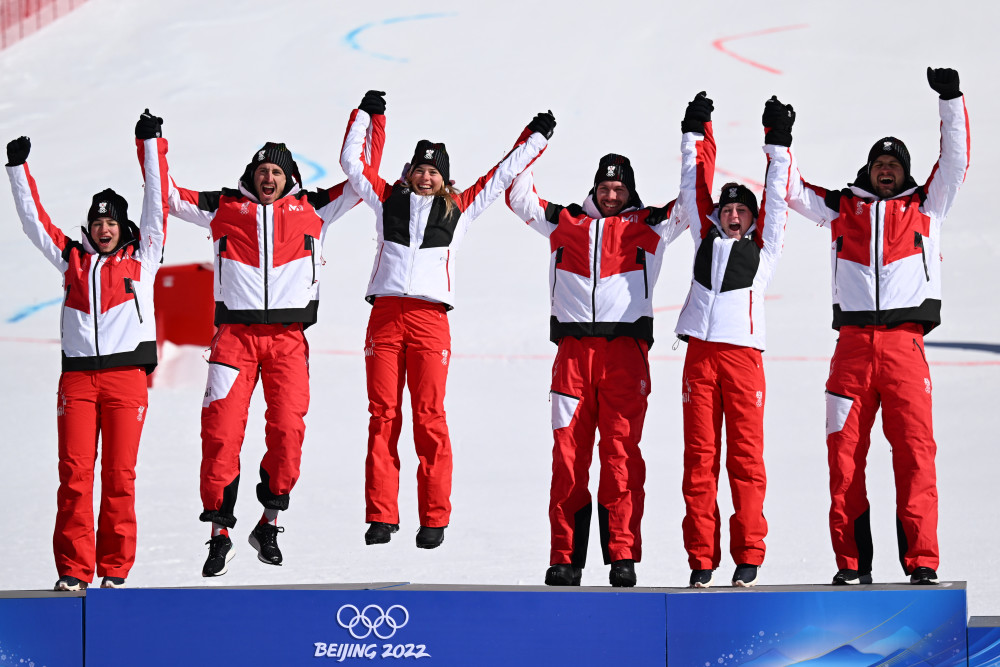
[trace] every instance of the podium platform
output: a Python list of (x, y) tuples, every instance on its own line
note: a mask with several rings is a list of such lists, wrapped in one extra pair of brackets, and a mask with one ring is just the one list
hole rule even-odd
[(710, 667), (809, 665), (974, 666), (1000, 665), (1000, 617), (967, 618), (965, 582), (943, 582), (940, 586), (878, 585), (844, 587), (822, 586), (762, 586), (746, 589), (723, 587), (706, 589), (585, 587), (579, 588), (438, 586), (385, 582), (336, 585), (90, 590), (83, 594), (13, 592), (0, 595), (0, 666), (99, 665), (103, 666), (233, 664), (243, 665), (388, 664), (413, 661), (428, 665), (660, 665)]

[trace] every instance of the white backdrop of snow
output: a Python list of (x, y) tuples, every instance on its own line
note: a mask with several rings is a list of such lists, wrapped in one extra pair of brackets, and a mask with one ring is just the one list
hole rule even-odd
[[(387, 143), (381, 173), (395, 175), (420, 137), (446, 141), (459, 187), (468, 184), (499, 159), (535, 112), (552, 108), (559, 124), (549, 150), (535, 165), (541, 196), (568, 205), (586, 195), (599, 156), (612, 151), (631, 156), (644, 201), (662, 204), (677, 195), (679, 122), (687, 101), (701, 89), (714, 98), (720, 169), (745, 182), (760, 182), (764, 170), (759, 119), (764, 100), (774, 93), (798, 110), (794, 145), (807, 179), (832, 188), (850, 181), (874, 139), (892, 133), (908, 143), (917, 180), (925, 179), (938, 153), (937, 101), (925, 80), (926, 65), (958, 69), (971, 118), (973, 166), (944, 230), (944, 321), (927, 342), (996, 344), (1000, 314), (992, 286), (1000, 242), (981, 222), (995, 206), (1000, 95), (995, 74), (997, 5), (967, 2), (843, 3), (833, 6), (792, 1), (692, 3), (436, 2), (423, 4), (174, 0), (156, 3), (95, 0), (0, 54), (0, 140), (30, 135), (32, 169), (53, 222), (75, 236), (93, 192), (114, 186), (138, 213), (142, 186), (131, 132), (144, 107), (164, 117), (173, 178), (185, 188), (232, 187), (253, 151), (267, 139), (288, 142), (311, 187), (342, 181), (337, 159), (347, 115), (369, 87), (387, 91)], [(326, 238), (320, 323), (310, 329), (312, 390), (301, 479), (282, 518), (283, 568), (259, 564), (245, 538), (260, 511), (253, 488), (263, 447), (263, 399), (256, 392), (243, 451), (244, 476), (234, 533), (238, 554), (226, 577), (208, 582), (199, 576), (209, 529), (198, 521), (199, 414), (206, 369), (200, 348), (167, 348), (151, 399), (137, 467), (138, 556), (128, 584), (140, 587), (386, 581), (459, 584), (540, 584), (549, 560), (547, 508), (552, 448), (547, 393), (553, 347), (548, 337), (547, 244), (498, 203), (475, 223), (462, 249), (447, 408), (455, 456), (453, 515), (442, 549), (416, 550), (415, 460), (407, 415), (402, 441), (401, 530), (387, 546), (364, 547), (363, 471), (368, 417), (362, 348), (369, 306), (362, 300), (374, 251), (373, 215), (361, 205), (336, 223)], [(827, 583), (836, 568), (829, 542), (823, 388), (832, 349), (827, 233), (792, 213), (768, 308), (766, 440), (768, 547), (761, 583)], [(0, 561), (0, 589), (46, 589), (56, 577), (50, 547), (58, 478), (54, 405), (59, 366), (57, 307), (10, 322), (23, 308), (59, 297), (61, 279), (24, 237), (10, 199), (0, 211), (12, 247), (0, 271), (2, 465), (4, 556)], [(997, 352), (928, 346), (935, 394), (942, 579), (968, 581), (971, 614), (1000, 614), (1000, 539), (995, 510), (997, 462), (992, 393), (999, 387)], [(689, 575), (682, 540), (680, 372), (684, 348), (672, 349), (673, 327), (690, 279), (691, 243), (684, 238), (669, 249), (656, 293), (656, 344), (652, 351), (653, 390), (642, 444), (649, 471), (640, 586), (684, 586)], [(896, 552), (890, 452), (877, 421), (868, 465), (877, 581), (903, 581)], [(172, 218), (166, 248), (166, 264), (211, 260), (205, 231)], [(584, 585), (608, 585), (594, 533)], [(768, 72), (712, 48), (715, 39), (759, 33), (724, 43), (726, 48), (781, 72)], [(724, 518), (732, 511), (724, 479), (718, 496)]]

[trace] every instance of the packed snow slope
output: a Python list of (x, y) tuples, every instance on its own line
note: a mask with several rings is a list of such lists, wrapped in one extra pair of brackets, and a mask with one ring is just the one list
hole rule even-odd
[[(309, 187), (343, 181), (338, 159), (346, 118), (368, 88), (387, 91), (387, 141), (381, 174), (395, 176), (421, 137), (447, 142), (457, 185), (465, 187), (497, 161), (536, 112), (551, 109), (559, 123), (549, 149), (535, 165), (539, 193), (557, 203), (579, 202), (588, 192), (599, 156), (612, 151), (631, 156), (643, 200), (660, 204), (677, 196), (680, 123), (686, 103), (701, 89), (714, 98), (720, 184), (733, 177), (759, 189), (765, 168), (759, 119), (764, 101), (773, 94), (796, 107), (795, 149), (809, 181), (840, 188), (853, 178), (874, 140), (891, 133), (909, 144), (914, 176), (926, 180), (938, 149), (937, 97), (925, 83), (926, 66), (957, 68), (972, 122), (972, 167), (944, 231), (944, 323), (928, 337), (938, 447), (942, 580), (968, 580), (971, 614), (1000, 614), (998, 567), (996, 393), (1000, 387), (1000, 318), (994, 286), (1000, 236), (989, 231), (1000, 171), (996, 118), (1000, 118), (996, 3), (846, 2), (832, 6), (792, 1), (691, 3), (461, 2), (454, 0), (367, 3), (228, 1), (91, 2), (0, 54), (0, 139), (32, 137), (30, 164), (53, 222), (75, 235), (94, 192), (113, 186), (139, 211), (142, 185), (131, 132), (145, 106), (164, 118), (172, 175), (182, 187), (205, 190), (234, 185), (253, 152), (266, 140), (285, 141), (295, 153)], [(386, 546), (364, 547), (363, 475), (368, 416), (362, 348), (369, 307), (362, 299), (373, 261), (373, 214), (362, 205), (337, 222), (326, 239), (320, 324), (310, 329), (312, 392), (301, 479), (282, 518), (284, 567), (259, 563), (245, 539), (260, 511), (253, 489), (263, 446), (263, 400), (255, 396), (243, 452), (244, 480), (235, 532), (238, 553), (226, 577), (206, 582), (200, 575), (209, 527), (198, 522), (199, 416), (206, 369), (201, 348), (168, 348), (151, 399), (137, 467), (138, 556), (128, 584), (141, 587), (389, 581), (458, 584), (541, 584), (548, 563), (548, 494), (551, 460), (548, 384), (554, 347), (548, 340), (547, 244), (499, 202), (476, 222), (462, 249), (447, 408), (455, 454), (453, 517), (441, 549), (416, 550), (415, 460), (407, 415), (402, 442), (401, 531)], [(824, 384), (835, 339), (831, 324), (828, 233), (793, 213), (768, 306), (766, 439), (768, 551), (761, 583), (828, 583), (836, 568), (829, 543)], [(1, 421), (4, 557), (0, 562), (0, 589), (47, 589), (56, 578), (50, 549), (57, 483), (55, 394), (59, 372), (58, 305), (61, 279), (23, 235), (10, 198), (0, 208), (9, 246), (0, 273)], [(656, 344), (652, 351), (653, 390), (642, 444), (648, 469), (643, 561), (636, 567), (641, 586), (684, 586), (689, 573), (682, 542), (680, 371), (685, 347), (672, 347), (675, 319), (691, 279), (691, 242), (685, 238), (670, 247), (656, 293)], [(878, 582), (903, 581), (897, 558), (890, 451), (876, 423), (868, 470)], [(172, 219), (165, 248), (168, 265), (211, 260), (211, 243), (200, 228)], [(584, 585), (608, 585), (594, 531)], [(725, 480), (719, 495), (724, 518), (732, 511)], [(734, 566), (724, 559), (723, 581)]]

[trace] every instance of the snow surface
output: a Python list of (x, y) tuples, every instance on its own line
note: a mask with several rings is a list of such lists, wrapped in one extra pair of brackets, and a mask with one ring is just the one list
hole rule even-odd
[[(759, 118), (764, 100), (774, 93), (796, 107), (795, 147), (807, 179), (835, 188), (851, 180), (875, 139), (892, 133), (908, 143), (917, 180), (925, 178), (938, 154), (937, 96), (925, 84), (925, 66), (951, 66), (961, 73), (974, 138), (971, 170), (944, 230), (944, 323), (927, 339), (936, 399), (942, 579), (968, 581), (970, 614), (1000, 614), (995, 480), (998, 461), (991, 392), (998, 388), (1000, 314), (991, 280), (1000, 254), (1000, 236), (980, 231), (976, 213), (995, 209), (998, 161), (997, 4), (936, 1), (811, 3), (793, 1), (688, 3), (459, 2), (379, 3), (224, 1), (120, 2), (93, 0), (0, 55), (0, 139), (32, 137), (31, 165), (51, 218), (75, 236), (93, 193), (111, 185), (139, 209), (142, 188), (131, 131), (143, 107), (164, 117), (173, 177), (185, 188), (232, 187), (253, 151), (267, 139), (290, 144), (311, 187), (340, 182), (339, 149), (348, 113), (369, 87), (388, 91), (388, 139), (381, 173), (395, 175), (419, 138), (447, 141), (458, 185), (467, 185), (500, 158), (536, 111), (552, 109), (559, 123), (550, 148), (535, 167), (542, 196), (566, 204), (583, 199), (601, 154), (613, 151), (631, 156), (643, 199), (658, 204), (677, 196), (680, 122), (687, 101), (702, 89), (715, 99), (720, 174), (754, 184), (764, 177)], [(460, 584), (540, 584), (548, 561), (548, 499), (551, 441), (547, 395), (553, 345), (548, 342), (547, 244), (499, 203), (477, 221), (462, 250), (447, 409), (455, 454), (453, 516), (442, 549), (416, 550), (415, 459), (407, 425), (402, 440), (401, 531), (388, 546), (364, 547), (363, 469), (368, 416), (362, 350), (369, 306), (362, 300), (374, 251), (373, 216), (363, 205), (340, 220), (327, 237), (320, 323), (310, 329), (312, 390), (302, 474), (282, 523), (283, 568), (260, 564), (245, 539), (260, 511), (253, 488), (263, 447), (263, 400), (255, 396), (244, 451), (245, 473), (235, 532), (238, 554), (225, 577), (207, 582), (200, 575), (209, 528), (198, 521), (199, 415), (206, 370), (200, 348), (168, 348), (151, 401), (137, 469), (138, 556), (128, 584), (138, 587), (388, 581)], [(823, 387), (833, 346), (826, 232), (792, 213), (783, 258), (770, 291), (766, 435), (768, 546), (762, 584), (827, 583), (836, 569), (829, 542)], [(60, 278), (22, 235), (11, 200), (0, 209), (13, 246), (0, 271), (0, 320), (3, 523), (0, 589), (47, 589), (56, 578), (50, 549), (57, 481), (54, 403), (59, 367), (57, 306), (16, 317), (60, 296)], [(672, 330), (690, 278), (691, 243), (685, 238), (670, 247), (656, 293), (658, 342), (652, 350), (653, 391), (643, 442), (648, 472), (643, 561), (636, 569), (642, 586), (684, 586), (689, 575), (682, 540), (680, 371), (684, 348), (672, 349)], [(869, 466), (876, 581), (899, 581), (889, 449), (876, 424)], [(210, 260), (212, 247), (203, 230), (172, 219), (166, 249), (167, 264)], [(595, 530), (584, 585), (608, 585)], [(723, 517), (732, 511), (725, 480), (719, 491)]]

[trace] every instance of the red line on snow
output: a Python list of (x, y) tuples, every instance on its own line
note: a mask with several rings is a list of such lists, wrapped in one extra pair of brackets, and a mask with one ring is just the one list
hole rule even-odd
[(734, 58), (744, 63), (771, 73), (778, 74), (783, 74), (780, 70), (770, 67), (747, 58), (725, 48), (724, 44), (727, 42), (745, 38), (771, 34), (791, 30), (806, 28), (807, 24), (796, 25), (770, 28), (749, 33), (720, 38), (712, 42), (713, 47)]

